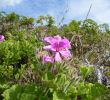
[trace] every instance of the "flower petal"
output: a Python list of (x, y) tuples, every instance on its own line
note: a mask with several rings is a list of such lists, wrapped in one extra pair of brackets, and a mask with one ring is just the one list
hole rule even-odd
[(45, 37), (44, 40), (46, 42), (51, 43), (51, 42), (53, 38), (54, 37), (48, 36), (50, 37)]
[(47, 50), (51, 50), (52, 46), (50, 45), (46, 46), (44, 46), (43, 49)]
[(58, 41), (58, 42), (62, 40), (61, 36), (57, 35), (53, 37), (55, 38), (54, 39)]
[(48, 50), (55, 52), (56, 52), (56, 51), (55, 47), (54, 49), (52, 45), (47, 45), (49, 46), (44, 46), (43, 49)]
[(3, 42), (5, 39), (6, 38), (2, 35), (0, 35), (0, 42)]
[(63, 38), (65, 39), (62, 39), (60, 43), (64, 46), (64, 48), (72, 49), (71, 48), (71, 44), (67, 38)]
[(63, 50), (59, 51), (61, 55), (64, 59), (67, 59), (72, 57), (71, 52), (67, 49), (65, 50)]
[(53, 62), (53, 58), (49, 56), (44, 55), (43, 58), (43, 63), (48, 62), (54, 63)]
[(60, 62), (62, 61), (62, 59), (58, 51), (57, 53), (56, 51), (55, 58), (56, 63), (57, 61)]

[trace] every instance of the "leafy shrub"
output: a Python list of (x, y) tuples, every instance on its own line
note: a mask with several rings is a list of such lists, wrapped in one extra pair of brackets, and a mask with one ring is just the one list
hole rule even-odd
[[(67, 26), (58, 28), (59, 27), (55, 26), (53, 18), (50, 16), (40, 16), (37, 20), (23, 16), (18, 15), (14, 13), (8, 14), (1, 12), (0, 17), (0, 33), (5, 37), (4, 41), (0, 42), (0, 99), (7, 100), (64, 100), (110, 100), (110, 90), (104, 85), (96, 82), (98, 81), (96, 80), (93, 82), (88, 81), (86, 78), (90, 77), (93, 78), (91, 74), (95, 71), (96, 66), (90, 67), (86, 64), (85, 66), (83, 62), (83, 58), (87, 58), (91, 64), (99, 64), (101, 57), (106, 61), (106, 57), (102, 55), (108, 50), (109, 52), (109, 41), (110, 37), (109, 32), (109, 28), (104, 26), (105, 30), (104, 32), (100, 31), (101, 27), (97, 23), (92, 20), (88, 19), (84, 21), (76, 21), (74, 20), (69, 24)], [(58, 34), (69, 39), (71, 43), (71, 48), (70, 52), (72, 58), (67, 60), (62, 60), (61, 62), (57, 62), (52, 63), (48, 62), (42, 63), (42, 57), (47, 54), (52, 55), (50, 56), (55, 57), (56, 51), (54, 52), (48, 51), (44, 51), (43, 46), (44, 48), (44, 37), (58, 35)], [(60, 53), (60, 57), (66, 59), (68, 55), (63, 57)], [(46, 25), (42, 22), (46, 20)], [(39, 26), (34, 26), (34, 24), (41, 25)], [(64, 47), (60, 49), (65, 51)], [(70, 49), (70, 48), (66, 48), (66, 50)], [(100, 63), (104, 63), (105, 62), (101, 62)]]

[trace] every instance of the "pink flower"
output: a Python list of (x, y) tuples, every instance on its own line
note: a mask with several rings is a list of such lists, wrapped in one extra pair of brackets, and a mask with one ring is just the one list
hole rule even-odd
[(60, 61), (61, 63), (62, 60), (66, 60), (72, 57), (72, 56), (69, 50), (68, 49), (66, 50), (60, 50), (60, 51), (55, 53), (55, 61)]
[(43, 63), (48, 62), (53, 63), (54, 61), (52, 57), (44, 55), (43, 58)]
[(44, 46), (45, 51), (46, 50), (49, 50), (53, 52), (55, 55), (55, 61), (63, 61), (61, 60), (71, 58), (71, 54), (69, 50), (70, 48), (71, 50), (71, 45), (68, 39), (66, 38), (62, 39), (61, 36), (58, 35), (53, 37), (48, 37), (44, 38), (44, 41), (50, 44), (46, 46)]
[(0, 42), (3, 42), (5, 39), (6, 38), (2, 35), (0, 35)]
[(62, 39), (58, 34), (56, 37), (55, 35), (53, 39), (53, 37), (48, 37), (44, 38), (44, 42), (45, 41), (51, 44), (47, 46), (44, 46), (44, 49), (47, 50), (56, 51), (56, 52), (60, 50), (67, 49), (71, 49), (71, 46), (69, 40), (66, 38)]

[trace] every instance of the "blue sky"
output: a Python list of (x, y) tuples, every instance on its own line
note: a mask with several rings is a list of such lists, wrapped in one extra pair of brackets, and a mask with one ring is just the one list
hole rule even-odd
[[(91, 4), (92, 3), (93, 5), (91, 11), (89, 15), (89, 18), (91, 18), (98, 22), (99, 23), (105, 23), (103, 22), (110, 24), (110, 0), (0, 0), (0, 10), (3, 11), (1, 10), (8, 12), (13, 12), (13, 11), (17, 13), (22, 15), (31, 16), (36, 18), (41, 15), (51, 15), (55, 18), (56, 22), (60, 22), (61, 19), (64, 15), (65, 17), (64, 23), (67, 23), (71, 21), (72, 19), (81, 20), (85, 19), (85, 17), (88, 11)], [(68, 10), (66, 14), (65, 11), (67, 10)]]

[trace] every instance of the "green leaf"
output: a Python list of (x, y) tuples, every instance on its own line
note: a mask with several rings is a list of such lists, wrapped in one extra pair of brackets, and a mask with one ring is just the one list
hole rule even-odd
[(53, 100), (72, 100), (70, 98), (60, 91), (56, 92), (56, 90), (53, 94)]
[(94, 68), (92, 67), (81, 66), (80, 69), (81, 75), (82, 73), (83, 78), (86, 78), (92, 71), (93, 73)]
[(4, 98), (4, 100), (35, 100), (37, 97), (37, 87), (36, 89), (34, 85), (28, 85), (24, 87), (23, 87), (19, 85), (13, 85), (12, 87), (4, 91), (4, 93), (2, 94)]
[(19, 85), (13, 85), (12, 87), (4, 91), (3, 95), (4, 99), (5, 100), (20, 100), (21, 93), (22, 89)]

